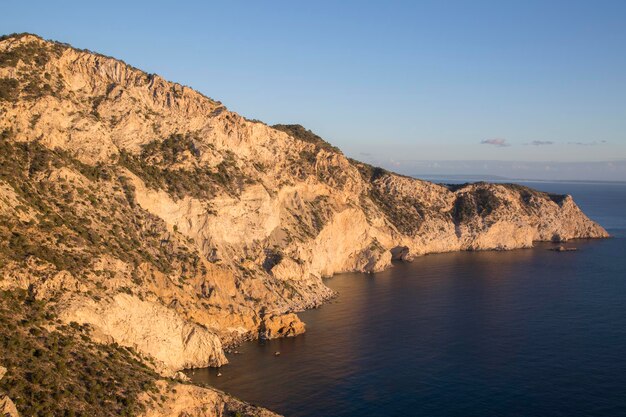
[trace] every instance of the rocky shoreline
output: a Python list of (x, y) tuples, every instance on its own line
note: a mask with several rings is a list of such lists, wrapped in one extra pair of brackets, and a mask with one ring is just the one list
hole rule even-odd
[[(46, 303), (64, 325), (90, 329), (85, 336), (99, 343), (135, 350), (146, 364), (165, 378), (183, 369), (227, 364), (223, 349), (247, 338), (293, 336), (304, 332), (304, 324), (292, 313), (317, 306), (334, 296), (322, 279), (343, 272), (375, 272), (390, 267), (393, 260), (409, 260), (425, 254), (465, 250), (507, 250), (533, 246), (533, 242), (608, 237), (607, 231), (584, 215), (570, 196), (553, 195), (517, 185), (481, 183), (445, 186), (406, 177), (347, 158), (337, 149), (300, 125), (266, 125), (231, 112), (220, 103), (184, 86), (144, 72), (115, 59), (28, 34), (1, 37), (0, 43), (0, 291), (28, 291), (36, 301)], [(182, 390), (200, 401), (204, 394)]]

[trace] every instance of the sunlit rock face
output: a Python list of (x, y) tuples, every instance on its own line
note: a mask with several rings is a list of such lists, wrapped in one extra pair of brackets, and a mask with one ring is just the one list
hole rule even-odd
[(151, 358), (164, 375), (182, 368), (224, 364), (222, 346), (245, 338), (289, 336), (304, 332), (304, 325), (290, 313), (319, 305), (333, 295), (321, 278), (348, 271), (375, 272), (391, 266), (392, 259), (408, 260), (427, 253), (464, 250), (504, 250), (532, 246), (533, 241), (607, 237), (606, 231), (584, 215), (569, 196), (555, 196), (514, 185), (482, 183), (449, 187), (398, 175), (346, 158), (341, 152), (299, 125), (271, 126), (243, 118), (220, 103), (189, 88), (143, 72), (112, 58), (27, 35), (0, 40), (0, 159), (1, 272), (0, 288), (25, 288), (56, 305), (63, 320), (89, 324), (100, 339), (131, 347)]
[(280, 416), (266, 409), (248, 404), (233, 398), (220, 391), (208, 388), (199, 387), (193, 385), (159, 381), (156, 389), (161, 401), (154, 401), (147, 393), (142, 399), (146, 405), (147, 410), (139, 416), (144, 417), (160, 417), (183, 416), (206, 417), (239, 416), (276, 417)]
[(259, 337), (265, 339), (271, 339), (283, 337), (292, 337), (305, 332), (305, 325), (298, 317), (298, 316), (292, 313), (293, 314), (285, 314), (281, 315), (264, 317), (259, 330)]
[[(7, 417), (19, 417), (19, 414), (14, 404), (10, 398), (4, 393), (0, 391), (0, 415)], [(6, 373), (7, 369), (0, 365), (0, 379), (2, 379)]]

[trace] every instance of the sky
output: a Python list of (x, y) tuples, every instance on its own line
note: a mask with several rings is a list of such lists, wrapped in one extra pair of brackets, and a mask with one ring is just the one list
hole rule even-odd
[(626, 180), (626, 1), (579, 1), (575, 0), (527, 1), (336, 1), (181, 1), (173, 2), (111, 1), (103, 2), (2, 0), (0, 16), (0, 33), (29, 32), (115, 57), (144, 70), (192, 87), (224, 104), (234, 112), (269, 123), (300, 123), (339, 147), (349, 156), (409, 174), (488, 174), (520, 178)]

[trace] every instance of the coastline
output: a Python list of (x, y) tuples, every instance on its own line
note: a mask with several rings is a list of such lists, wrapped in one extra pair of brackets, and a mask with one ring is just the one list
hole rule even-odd
[[(411, 264), (421, 258), (431, 256), (455, 254), (455, 253), (490, 252), (497, 253), (501, 252), (512, 253), (519, 251), (524, 251), (538, 249), (551, 250), (563, 245), (571, 246), (572, 245), (594, 241), (610, 239), (614, 239), (616, 237), (608, 233), (608, 236), (599, 237), (577, 238), (564, 241), (555, 241), (538, 240), (533, 242), (533, 246), (526, 246), (514, 248), (500, 249), (494, 248), (490, 249), (466, 250), (455, 250), (425, 253), (409, 259), (398, 259), (393, 261), (390, 265), (379, 271), (370, 271), (366, 272), (354, 271), (345, 271), (335, 273), (331, 276), (323, 278), (324, 283), (330, 282), (334, 279), (339, 276), (361, 274), (365, 276), (371, 276), (388, 270), (395, 267), (396, 264)], [(264, 339), (253, 333), (248, 333), (235, 339), (224, 342), (222, 346), (225, 353), (229, 355), (236, 355), (238, 348), (244, 344), (253, 342), (257, 343)], [(289, 313), (298, 314), (321, 308), (326, 304), (337, 298), (341, 295), (332, 289), (333, 293), (330, 296), (323, 298), (319, 303), (312, 306), (301, 309), (288, 310), (284, 313)], [(228, 366), (229, 362), (224, 365), (182, 369), (178, 370), (186, 375), (195, 371), (205, 369), (213, 369), (217, 370)], [(301, 336), (306, 332), (291, 336), (285, 336), (264, 340), (277, 340)]]
[[(446, 311), (452, 313), (460, 308), (469, 314), (473, 311), (489, 325), (496, 320), (507, 335), (504, 317), (483, 317), (481, 311), (499, 307), (517, 311), (517, 305), (506, 307), (493, 298), (517, 297), (516, 293), (544, 294), (538, 299), (562, 292), (563, 301), (569, 299), (572, 286), (593, 285), (594, 278), (584, 279), (580, 275), (570, 276), (572, 269), (586, 258), (593, 260), (594, 253), (602, 253), (620, 239), (576, 239), (568, 243), (579, 247), (579, 252), (557, 253), (547, 250), (554, 245), (549, 242), (538, 242), (534, 248), (519, 248), (527, 250), (459, 252), (439, 253), (421, 257), (411, 263), (399, 261), (392, 268), (376, 274), (350, 273), (337, 274), (325, 281), (338, 295), (335, 301), (330, 301), (317, 309), (304, 312), (301, 318), (312, 326), (310, 333), (294, 338), (278, 339), (267, 342), (252, 341), (239, 348), (240, 354), (229, 356), (231, 363), (218, 371), (223, 375), (216, 378), (217, 369), (197, 369), (192, 379), (197, 381), (210, 375), (209, 381), (225, 392), (277, 410), (287, 415), (304, 401), (289, 400), (298, 391), (305, 399), (326, 380), (332, 390), (343, 379), (366, 386), (365, 391), (376, 388), (386, 393), (383, 385), (395, 377), (385, 370), (390, 369), (406, 383), (406, 378), (424, 379), (430, 371), (426, 369), (404, 376), (399, 356), (405, 362), (413, 349), (429, 351), (430, 355), (416, 353), (418, 360), (445, 354), (450, 348), (432, 341), (430, 331), (435, 334), (455, 328), (454, 324), (438, 317)], [(475, 302), (464, 303), (465, 298), (455, 298), (452, 294), (481, 285), (470, 293)], [(429, 299), (431, 286), (439, 288), (433, 297), (447, 297), (455, 306)], [(348, 396), (336, 394), (326, 400), (329, 408), (334, 401), (347, 401)], [(268, 390), (278, 390), (289, 389), (276, 400), (266, 394)], [(535, 264), (532, 277), (525, 277), (526, 266)], [(323, 408), (311, 407), (309, 411), (295, 414), (308, 416)], [(464, 331), (460, 328), (461, 333), (453, 346), (465, 340)], [(389, 343), (379, 344), (384, 334), (390, 335)], [(418, 313), (420, 327), (406, 326), (414, 322)], [(551, 278), (550, 265), (561, 272)], [(372, 374), (378, 375), (380, 382), (370, 381)], [(298, 375), (311, 375), (311, 382), (305, 376), (299, 380)], [(550, 305), (541, 304), (541, 308), (550, 310)], [(380, 406), (389, 406), (382, 397)], [(531, 315), (529, 324), (539, 319)], [(512, 290), (521, 286), (531, 290)], [(557, 265), (572, 265), (561, 270)], [(372, 336), (363, 336), (362, 331), (370, 332)], [(280, 357), (273, 356), (275, 351), (281, 351)], [(267, 389), (255, 388), (268, 383)], [(546, 294), (541, 288), (552, 288)], [(369, 360), (361, 355), (374, 355)], [(413, 279), (402, 276), (414, 274)], [(554, 320), (567, 319), (556, 316)], [(286, 381), (293, 381), (294, 388)], [(481, 340), (478, 335), (472, 339)], [(342, 376), (334, 377), (335, 372)], [(414, 302), (411, 297), (417, 295)]]

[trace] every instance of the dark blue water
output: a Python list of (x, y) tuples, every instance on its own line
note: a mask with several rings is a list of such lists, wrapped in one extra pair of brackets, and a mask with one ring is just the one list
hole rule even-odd
[[(241, 398), (289, 416), (607, 416), (626, 415), (626, 185), (600, 184), (532, 183), (533, 187), (548, 191), (571, 194), (589, 215), (606, 227), (616, 238), (605, 240), (575, 242), (578, 252), (558, 253), (546, 250), (547, 245), (508, 252), (483, 252), (430, 255), (374, 275), (346, 274), (332, 278), (326, 283), (340, 293), (338, 298), (323, 307), (300, 314), (309, 329), (304, 336), (265, 343), (252, 342), (240, 347), (241, 355), (230, 355), (231, 364), (221, 368), (222, 376), (218, 378), (214, 369), (196, 371), (193, 379), (208, 383)], [(279, 358), (272, 354), (281, 351)]]

